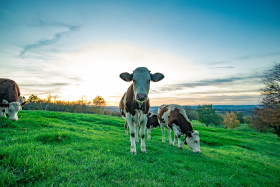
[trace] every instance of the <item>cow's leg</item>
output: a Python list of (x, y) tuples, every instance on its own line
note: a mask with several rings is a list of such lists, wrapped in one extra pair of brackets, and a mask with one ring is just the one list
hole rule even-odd
[(6, 108), (0, 108), (0, 116), (5, 117), (6, 117)]
[(125, 132), (127, 136), (128, 134), (128, 129), (127, 131), (128, 125), (128, 124), (126, 120), (125, 121), (125, 127), (124, 125), (125, 128)]
[(169, 127), (168, 130), (169, 143), (172, 144), (171, 130)]
[(166, 142), (165, 139), (165, 133), (164, 130), (165, 132), (165, 127), (162, 125), (161, 124), (162, 137), (162, 142)]
[(133, 123), (131, 114), (126, 113), (128, 114), (125, 116), (127, 116), (126, 120), (129, 126), (130, 134), (131, 148), (131, 152), (132, 154), (136, 154), (136, 146), (135, 139), (136, 131), (136, 127), (134, 125), (134, 123)]
[(150, 139), (151, 139), (151, 127), (149, 128), (147, 128), (147, 138)]
[(141, 151), (145, 153), (146, 153), (145, 137), (145, 130), (147, 123), (147, 117), (144, 117), (144, 119), (141, 124), (140, 128), (141, 142)]
[(173, 145), (176, 146), (177, 144), (177, 137), (175, 133), (174, 134), (174, 138)]
[(176, 145), (175, 138), (175, 136), (177, 140), (178, 138), (178, 147), (182, 149), (183, 147), (182, 146), (182, 142), (180, 136), (181, 138), (181, 132), (177, 127), (177, 126), (173, 124), (174, 138), (174, 145), (173, 143), (174, 147)]
[(136, 126), (136, 141), (134, 142), (139, 143), (139, 124), (134, 125)]

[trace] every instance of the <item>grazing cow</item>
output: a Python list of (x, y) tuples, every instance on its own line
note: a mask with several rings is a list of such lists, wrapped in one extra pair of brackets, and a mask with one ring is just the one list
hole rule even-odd
[(169, 143), (172, 144), (171, 132), (171, 128), (174, 132), (174, 140), (173, 145), (176, 146), (177, 141), (176, 141), (178, 138), (178, 147), (182, 149), (181, 135), (184, 135), (184, 144), (189, 145), (190, 149), (194, 152), (200, 152), (200, 145), (199, 132), (197, 131), (193, 131), (193, 128), (184, 110), (181, 106), (173, 104), (169, 105), (162, 105), (158, 110), (158, 119), (161, 126), (162, 134), (162, 142), (165, 142), (164, 128), (168, 126), (168, 129)]
[(147, 68), (143, 67), (137, 67), (132, 74), (126, 72), (120, 74), (120, 78), (127, 82), (132, 81), (134, 82), (130, 86), (127, 91), (122, 98), (120, 102), (120, 106), (123, 106), (124, 110), (121, 109), (122, 116), (125, 116), (125, 120), (128, 126), (130, 131), (131, 151), (132, 154), (136, 154), (135, 134), (138, 134), (138, 129), (140, 126), (141, 144), (141, 151), (146, 153), (145, 136), (145, 128), (147, 124), (148, 118), (149, 107), (150, 107), (148, 95), (150, 87), (150, 81), (158, 82), (164, 78), (164, 75), (160, 73), (151, 74)]
[(0, 116), (2, 116), (6, 117), (6, 108), (9, 110), (7, 110), (9, 117), (9, 119), (14, 121), (18, 120), (18, 116), (17, 115), (18, 111), (22, 109), (22, 106), (27, 102), (24, 102), (24, 97), (20, 96), (20, 90), (16, 82), (12, 80), (8, 79), (4, 79), (0, 78), (0, 105), (1, 109)]
[(148, 139), (151, 139), (151, 130), (154, 129), (159, 126), (158, 117), (157, 119), (157, 114), (153, 113), (154, 112), (149, 112), (148, 116), (147, 129), (147, 135)]

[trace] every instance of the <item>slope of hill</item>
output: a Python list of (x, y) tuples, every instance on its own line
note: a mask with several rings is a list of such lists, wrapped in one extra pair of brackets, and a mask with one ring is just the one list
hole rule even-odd
[(152, 140), (146, 140), (147, 154), (141, 153), (139, 143), (137, 147), (137, 155), (131, 155), (130, 150), (129, 136), (125, 135), (123, 128), (124, 120), (120, 118), (100, 115), (63, 113), (40, 111), (20, 111), (18, 122), (13, 122), (0, 117), (0, 186), (34, 185), (39, 186), (57, 186), (61, 185), (74, 186), (178, 186), (195, 186), (199, 185), (222, 186), (276, 186), (280, 184), (280, 142), (277, 136), (269, 133), (259, 134), (245, 127), (238, 130), (230, 130), (218, 128), (206, 127), (194, 121), (194, 128), (200, 132), (201, 144), (201, 154), (192, 153), (188, 147), (184, 145), (184, 151), (161, 141), (161, 133), (159, 128), (152, 131)]

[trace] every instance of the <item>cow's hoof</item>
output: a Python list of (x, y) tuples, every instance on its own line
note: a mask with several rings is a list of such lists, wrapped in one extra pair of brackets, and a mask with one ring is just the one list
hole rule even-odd
[(131, 150), (132, 155), (133, 154), (136, 154), (136, 150)]
[(162, 143), (165, 143), (167, 141), (163, 140), (162, 139)]
[(138, 141), (135, 141), (135, 143), (139, 143), (139, 139)]
[(146, 149), (141, 149), (141, 152), (146, 153)]
[(151, 137), (148, 137), (149, 140), (151, 140)]

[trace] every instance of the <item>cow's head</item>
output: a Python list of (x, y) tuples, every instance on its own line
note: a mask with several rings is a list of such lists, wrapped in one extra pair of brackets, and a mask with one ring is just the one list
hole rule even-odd
[(137, 67), (132, 74), (126, 72), (120, 74), (120, 78), (124, 80), (125, 81), (133, 81), (133, 88), (135, 99), (138, 102), (142, 103), (148, 100), (148, 95), (150, 87), (150, 81), (157, 82), (163, 79), (164, 77), (164, 75), (160, 73), (151, 74), (149, 70), (147, 68), (143, 67)]
[(190, 149), (194, 152), (199, 153), (200, 151), (200, 143), (199, 132), (197, 131), (192, 131), (194, 132), (189, 131), (187, 135), (186, 137), (185, 135), (185, 139), (184, 144), (189, 145)]
[(6, 103), (5, 105), (2, 105), (7, 107), (7, 111), (9, 116), (9, 119), (14, 121), (18, 120), (18, 118), (17, 114), (22, 108), (22, 107), (26, 102), (24, 101), (24, 97), (20, 96), (18, 102), (14, 102), (8, 103), (8, 101), (4, 99), (3, 100), (2, 102), (3, 104)]

